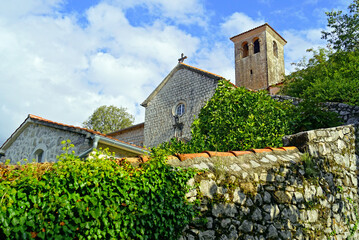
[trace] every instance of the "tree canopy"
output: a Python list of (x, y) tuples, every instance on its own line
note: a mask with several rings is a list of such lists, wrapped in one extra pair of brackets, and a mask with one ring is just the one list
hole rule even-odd
[(348, 12), (344, 14), (342, 10), (336, 11), (326, 12), (329, 31), (322, 31), (322, 38), (327, 40), (331, 44), (335, 50), (354, 51), (359, 49), (359, 0), (354, 0), (348, 7)]
[(96, 109), (94, 112), (83, 124), (84, 127), (90, 129), (106, 134), (121, 129), (128, 127), (132, 125), (134, 121), (134, 116), (128, 113), (126, 108), (113, 106), (113, 105), (109, 106), (103, 105)]
[(301, 67), (286, 77), (286, 82), (282, 92), (284, 94), (305, 99), (309, 99), (318, 102), (340, 102), (355, 105), (359, 105), (359, 50), (344, 52), (333, 52), (327, 49), (322, 48), (317, 51), (311, 50), (309, 51), (313, 51), (313, 57), (308, 60), (310, 61), (303, 61), (296, 65)]

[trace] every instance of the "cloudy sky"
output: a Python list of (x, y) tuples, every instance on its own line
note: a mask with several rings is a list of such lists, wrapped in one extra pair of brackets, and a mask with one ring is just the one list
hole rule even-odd
[(31, 113), (55, 121), (80, 126), (96, 108), (102, 105), (113, 105), (126, 107), (131, 114), (135, 115), (136, 123), (144, 121), (144, 108), (139, 106), (151, 92), (176, 65), (182, 51), (188, 58), (186, 63), (223, 76), (234, 81), (234, 71), (233, 46), (229, 38), (266, 22), (279, 32), (288, 42), (285, 48), (285, 61), (287, 74), (292, 70), (290, 63), (298, 61), (306, 54), (305, 50), (312, 47), (322, 46), (326, 44), (321, 38), (321, 30), (326, 28), (326, 17), (324, 12), (334, 9), (346, 9), (350, 1), (346, 0), (211, 0), (16, 0), (0, 1), (0, 146)]

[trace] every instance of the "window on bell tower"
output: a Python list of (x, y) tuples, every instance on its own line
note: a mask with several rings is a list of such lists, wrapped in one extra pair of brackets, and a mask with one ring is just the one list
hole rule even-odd
[(254, 47), (254, 48), (253, 51), (254, 49), (254, 54), (261, 52), (260, 51), (260, 45), (258, 37), (257, 39), (255, 39), (253, 43)]

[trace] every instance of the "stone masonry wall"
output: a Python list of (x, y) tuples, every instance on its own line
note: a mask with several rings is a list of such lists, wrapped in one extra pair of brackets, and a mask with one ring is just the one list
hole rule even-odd
[[(201, 216), (184, 229), (181, 240), (210, 239), (219, 239), (223, 240), (232, 239), (336, 239), (359, 239), (356, 227), (359, 220), (357, 215), (358, 199), (357, 161), (356, 133), (359, 137), (357, 126), (349, 125), (334, 128), (314, 130), (285, 137), (283, 142), (287, 145), (296, 145), (298, 149), (287, 148), (285, 152), (280, 148), (268, 151), (237, 152), (236, 156), (226, 156), (222, 153), (212, 154), (212, 158), (202, 154), (197, 157), (187, 159), (183, 155), (180, 159), (174, 158), (169, 159), (169, 163), (174, 166), (193, 167), (210, 170), (202, 174), (198, 175), (188, 182), (193, 188), (186, 196), (189, 201), (200, 200), (199, 208)], [(297, 150), (308, 151), (308, 154)]]
[[(328, 102), (324, 103), (324, 105), (330, 111), (338, 113), (340, 118), (344, 121), (345, 124), (358, 124), (359, 122), (359, 106), (355, 106), (342, 103), (332, 102)], [(276, 100), (281, 101), (287, 100), (292, 101), (294, 105), (298, 105), (301, 100), (301, 99), (293, 97), (280, 95), (271, 95), (272, 98)]]
[(145, 129), (144, 133), (145, 139), (144, 146), (148, 147), (152, 147), (169, 140), (175, 136), (173, 110), (182, 101), (185, 105), (185, 113), (179, 118), (179, 122), (183, 124), (182, 138), (191, 138), (190, 129), (195, 115), (197, 115), (206, 102), (206, 101), (210, 99), (214, 93), (218, 83), (218, 81), (214, 79), (193, 71), (183, 68), (177, 71), (166, 84), (151, 101), (146, 108), (145, 123)]
[(144, 140), (144, 128), (142, 127), (140, 128), (136, 128), (132, 130), (132, 129), (128, 131), (122, 132), (118, 134), (114, 135), (110, 135), (113, 137), (122, 141), (128, 142), (134, 144), (138, 146), (143, 146)]
[(3, 162), (7, 159), (11, 159), (11, 163), (16, 163), (24, 159), (32, 160), (34, 151), (40, 148), (45, 151), (44, 152), (45, 161), (50, 160), (56, 159), (56, 156), (62, 153), (62, 148), (61, 141), (69, 139), (71, 140), (71, 143), (75, 145), (74, 151), (77, 153), (83, 152), (90, 148), (92, 143), (90, 143), (88, 139), (85, 138), (85, 135), (73, 133), (37, 124), (30, 124), (17, 138), (14, 142), (6, 151), (6, 155), (0, 160)]

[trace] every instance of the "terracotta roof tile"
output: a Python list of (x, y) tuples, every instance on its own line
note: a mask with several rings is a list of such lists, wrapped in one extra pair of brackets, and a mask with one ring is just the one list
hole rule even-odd
[(253, 151), (255, 153), (272, 152), (272, 150), (267, 148), (263, 148), (265, 149), (251, 149), (248, 151)]
[(184, 161), (188, 159), (191, 159), (199, 157), (209, 157), (208, 153), (202, 152), (204, 153), (198, 153), (182, 154), (177, 154), (177, 157), (182, 161)]
[(235, 154), (231, 152), (224, 152), (208, 151), (204, 151), (204, 153), (206, 153), (211, 157), (216, 157), (231, 156), (235, 156)]
[(281, 147), (279, 148), (266, 147), (266, 149), (271, 149), (273, 151), (284, 151), (286, 150)]
[(251, 151), (231, 151), (231, 153), (232, 153), (237, 157), (241, 155), (249, 154), (253, 154), (253, 152)]

